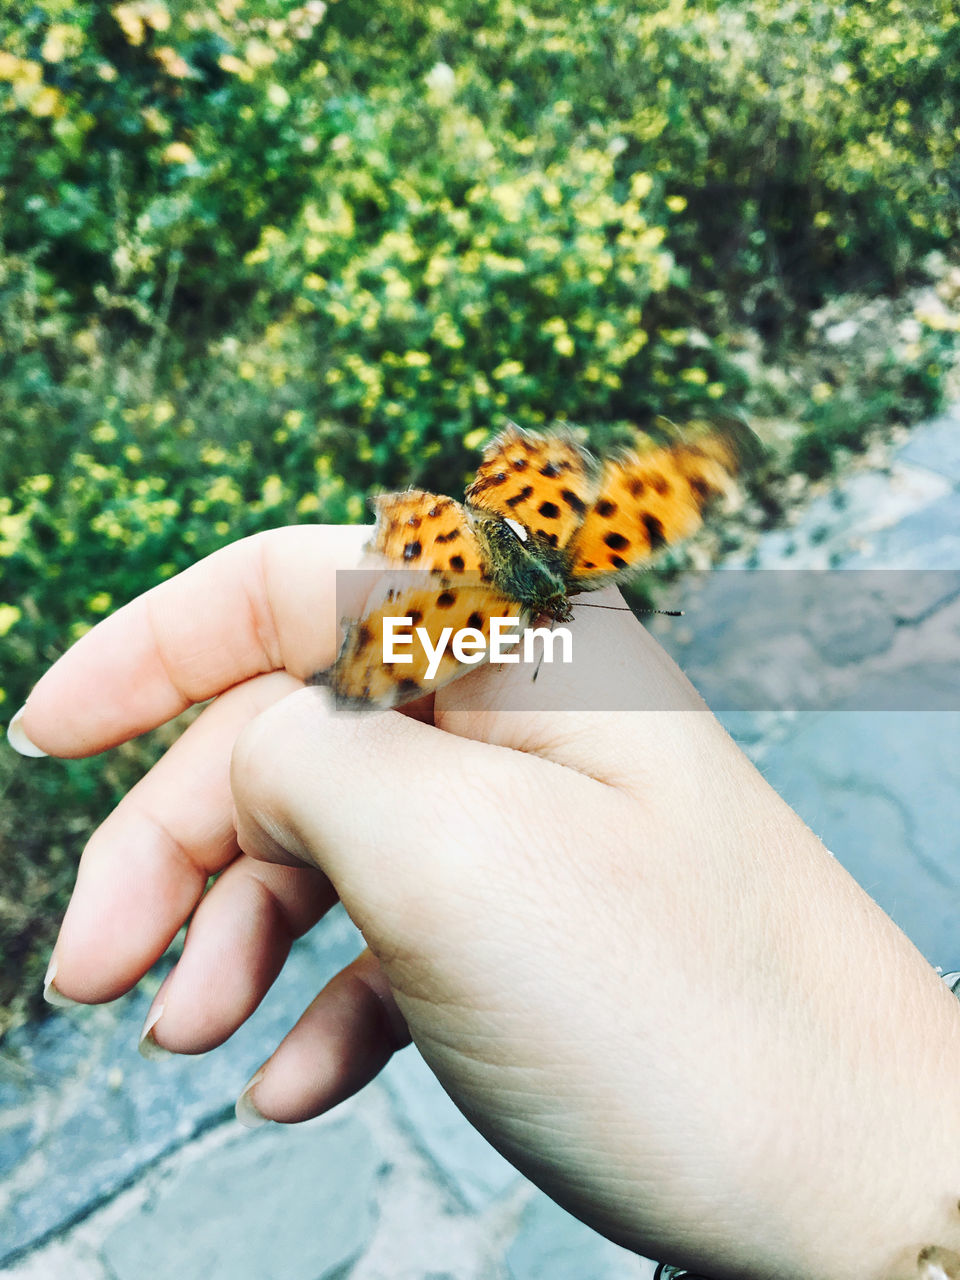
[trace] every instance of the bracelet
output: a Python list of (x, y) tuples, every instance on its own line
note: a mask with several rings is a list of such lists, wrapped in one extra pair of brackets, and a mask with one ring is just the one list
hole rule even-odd
[[(927, 1246), (920, 1251), (917, 1258), (917, 1280), (960, 1280), (960, 1253), (937, 1246)], [(708, 1280), (708, 1278), (682, 1269), (669, 1264), (662, 1263), (657, 1266), (652, 1280)], [(937, 973), (956, 997), (960, 998), (960, 971), (943, 972), (937, 967)]]

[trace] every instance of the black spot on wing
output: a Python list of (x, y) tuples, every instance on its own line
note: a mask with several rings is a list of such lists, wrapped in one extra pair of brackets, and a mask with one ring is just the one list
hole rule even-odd
[(559, 517), (560, 513), (558, 506), (554, 503), (549, 501), (544, 501), (539, 508), (539, 512), (545, 519), (555, 519)]
[(612, 550), (619, 551), (626, 549), (629, 545), (629, 540), (621, 534), (614, 532), (610, 532), (605, 535), (604, 540), (605, 545)]
[(515, 508), (519, 504), (527, 500), (533, 494), (533, 486), (527, 485), (506, 501), (505, 505), (511, 508)]
[(410, 560), (418, 558), (422, 553), (422, 544), (417, 539), (409, 542), (404, 546), (403, 553), (404, 560)]
[(452, 607), (456, 601), (456, 593), (452, 591), (446, 590), (441, 593), (437, 598), (436, 603), (438, 608), (445, 609)]
[(607, 499), (602, 499), (596, 503), (595, 508), (596, 513), (603, 518), (608, 518), (615, 514), (617, 510), (617, 504)]
[(627, 567), (627, 561), (617, 555), (611, 555), (609, 559), (612, 566), (618, 570)]
[(471, 613), (468, 619), (468, 627), (472, 628), (476, 630), (482, 631), (484, 626), (484, 620), (483, 615), (476, 611)]
[(435, 541), (439, 544), (443, 544), (451, 542), (455, 540), (461, 536), (461, 532), (459, 528), (455, 528), (444, 534), (440, 534), (436, 536)]
[(455, 555), (451, 557), (449, 562), (450, 568), (457, 572), (462, 572), (465, 567), (465, 563), (463, 557), (459, 555)]
[(563, 489), (561, 495), (564, 501), (571, 509), (581, 516), (585, 514), (586, 510), (586, 505), (576, 493), (569, 489)]
[(662, 522), (655, 516), (645, 512), (641, 517), (641, 521), (646, 531), (650, 543), (651, 549), (656, 549), (662, 546), (666, 541)]

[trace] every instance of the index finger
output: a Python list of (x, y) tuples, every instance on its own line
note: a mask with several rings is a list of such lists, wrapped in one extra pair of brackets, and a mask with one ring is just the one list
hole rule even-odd
[(127, 604), (88, 632), (43, 675), (27, 700), (19, 723), (31, 742), (53, 756), (76, 757), (94, 754), (162, 724), (187, 708), (258, 674), (283, 669), (300, 678), (333, 662), (337, 649), (336, 570), (356, 567), (370, 530), (363, 526), (289, 526), (252, 536), (225, 547)]

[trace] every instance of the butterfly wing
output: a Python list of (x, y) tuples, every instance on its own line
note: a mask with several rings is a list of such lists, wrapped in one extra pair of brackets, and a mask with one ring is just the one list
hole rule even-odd
[[(380, 496), (376, 502), (377, 522), (368, 550), (388, 566), (405, 566), (400, 572), (388, 569), (380, 576), (360, 618), (349, 622), (335, 665), (312, 679), (331, 688), (338, 705), (360, 708), (391, 708), (433, 692), (471, 668), (457, 660), (448, 643), (432, 673), (431, 656), (416, 628), (426, 632), (430, 652), (436, 652), (447, 627), (454, 634), (470, 626), (489, 640), (491, 616), (512, 617), (523, 623), (521, 607), (493, 587), (488, 578), (482, 549), (464, 506), (447, 497), (413, 490)], [(410, 661), (387, 661), (385, 630), (396, 637), (394, 653)], [(387, 624), (386, 619), (410, 619), (407, 624)]]
[(551, 554), (568, 546), (590, 507), (596, 491), (599, 467), (592, 455), (578, 444), (570, 432), (559, 429), (544, 433), (529, 433), (512, 424), (485, 449), (475, 480), (466, 492), (466, 502), (470, 508), (495, 514), (520, 523), (527, 530), (532, 543), (550, 562)]
[(640, 438), (636, 449), (604, 462), (592, 503), (573, 538), (569, 566), (570, 592), (593, 590), (646, 564), (661, 547), (687, 538), (701, 525), (704, 511), (713, 499), (729, 492), (753, 439), (746, 429), (704, 427), (685, 431), (683, 438), (669, 444), (658, 444), (647, 438)]
[(375, 500), (376, 524), (367, 550), (391, 564), (435, 573), (448, 572), (456, 574), (469, 573), (484, 574), (485, 568), (482, 549), (463, 506), (451, 498), (416, 490), (379, 495)]

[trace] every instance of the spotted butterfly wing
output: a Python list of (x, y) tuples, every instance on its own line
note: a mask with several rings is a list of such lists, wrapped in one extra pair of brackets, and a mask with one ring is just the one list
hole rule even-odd
[(740, 468), (752, 438), (735, 430), (711, 428), (687, 432), (673, 443), (660, 444), (640, 435), (634, 448), (604, 461), (591, 505), (570, 543), (569, 586), (572, 592), (592, 590), (647, 564), (662, 547), (688, 538), (701, 525), (706, 507), (715, 499), (731, 492), (733, 478)]
[[(378, 580), (360, 618), (346, 623), (346, 635), (334, 666), (313, 678), (331, 688), (339, 706), (390, 708), (433, 692), (469, 669), (460, 663), (447, 644), (434, 671), (430, 673), (430, 656), (417, 629), (427, 633), (430, 651), (437, 652), (445, 629), (455, 634), (469, 626), (489, 640), (491, 616), (523, 618), (523, 610), (489, 581), (483, 550), (465, 507), (448, 497), (412, 490), (379, 496), (376, 502), (377, 522), (367, 551), (388, 570)], [(411, 658), (409, 662), (386, 661), (383, 630), (387, 618), (410, 618), (408, 625), (390, 624), (390, 630), (397, 638), (395, 652)], [(402, 572), (389, 572), (389, 566), (404, 567)]]
[(565, 429), (532, 434), (512, 425), (487, 448), (475, 480), (466, 493), (467, 508), (486, 511), (520, 523), (535, 550), (562, 573), (569, 593), (594, 590), (648, 563), (660, 548), (686, 538), (698, 528), (709, 501), (730, 491), (732, 480), (749, 451), (750, 433), (738, 422), (721, 427), (711, 424), (692, 427), (663, 444), (638, 432), (634, 448), (600, 462)]
[(569, 545), (590, 507), (597, 489), (599, 467), (596, 459), (567, 432), (531, 433), (511, 424), (485, 451), (475, 479), (465, 493), (468, 508), (492, 513), (517, 522), (526, 529), (532, 545), (548, 557)]

